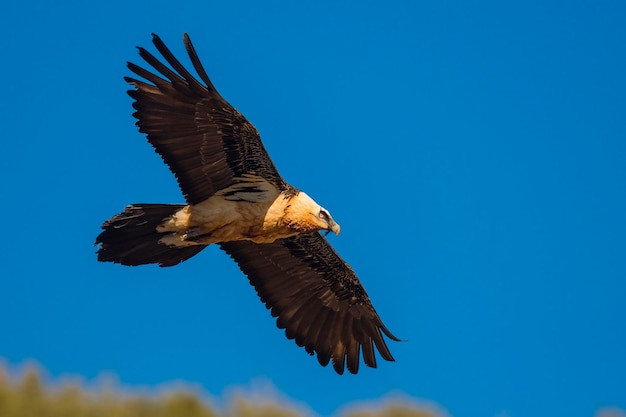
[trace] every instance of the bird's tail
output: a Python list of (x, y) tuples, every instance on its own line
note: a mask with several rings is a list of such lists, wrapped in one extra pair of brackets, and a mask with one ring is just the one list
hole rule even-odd
[(206, 247), (206, 245), (197, 245), (181, 247), (168, 246), (159, 241), (165, 235), (157, 231), (157, 227), (165, 219), (173, 214), (184, 206), (167, 204), (134, 204), (126, 207), (124, 211), (114, 216), (102, 225), (103, 230), (96, 239), (96, 245), (100, 245), (98, 252), (98, 260), (104, 262), (113, 262), (133, 266), (145, 264), (157, 263), (161, 266), (173, 266), (193, 256)]

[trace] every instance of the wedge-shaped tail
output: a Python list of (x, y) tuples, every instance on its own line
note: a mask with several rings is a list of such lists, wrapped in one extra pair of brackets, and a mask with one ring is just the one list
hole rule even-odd
[(180, 247), (169, 246), (159, 242), (164, 234), (157, 231), (157, 227), (165, 219), (185, 205), (155, 204), (134, 204), (126, 207), (124, 211), (114, 216), (102, 225), (103, 231), (96, 239), (96, 244), (101, 244), (98, 253), (98, 260), (132, 266), (157, 263), (161, 266), (173, 266), (197, 254), (207, 246), (199, 245)]

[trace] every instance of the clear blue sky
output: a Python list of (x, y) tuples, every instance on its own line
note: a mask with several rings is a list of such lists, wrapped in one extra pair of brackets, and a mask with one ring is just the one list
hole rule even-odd
[[(12, 364), (35, 358), (55, 376), (70, 373), (92, 379), (104, 371), (115, 372), (123, 384), (152, 386), (177, 379), (197, 383), (213, 395), (260, 380), (270, 381), (280, 392), (326, 416), (345, 404), (395, 393), (434, 402), (454, 416), (590, 416), (603, 406), (626, 406), (626, 6), (620, 1), (431, 2), (329, 2), (304, 5), (299, 2), (161, 2), (20, 2), (9, 0), (0, 7), (2, 163), (0, 167), (3, 228), (0, 243), (0, 356)], [(102, 222), (132, 202), (183, 202), (175, 180), (134, 126), (130, 98), (125, 95), (126, 60), (139, 61), (135, 45), (150, 47), (150, 32), (158, 33), (177, 54), (183, 56), (182, 33), (188, 31), (213, 81), (224, 96), (256, 125), (282, 175), (330, 210), (343, 229), (340, 237), (330, 236), (331, 243), (356, 270), (388, 328), (409, 342), (390, 344), (397, 361), (340, 378), (286, 339), (234, 263), (215, 247), (174, 268), (130, 267), (97, 263), (92, 244)]]

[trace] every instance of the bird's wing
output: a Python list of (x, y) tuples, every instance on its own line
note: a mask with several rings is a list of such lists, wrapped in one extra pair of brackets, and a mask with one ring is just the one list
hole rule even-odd
[(247, 240), (222, 243), (221, 247), (237, 262), (240, 268), (248, 277), (261, 299), (277, 320), (278, 327), (286, 329), (287, 338), (293, 339), (310, 354), (316, 353), (321, 365), (326, 366), (332, 358), (335, 371), (342, 374), (346, 365), (351, 374), (358, 371), (361, 351), (366, 365), (376, 367), (375, 346), (383, 358), (390, 361), (394, 360), (383, 338), (383, 333), (393, 340), (398, 340), (385, 326), (370, 302), (369, 298), (353, 270), (333, 249), (325, 238), (316, 232), (283, 239), (267, 244), (256, 244)]
[(126, 81), (134, 86), (128, 93), (135, 101), (133, 105), (140, 132), (146, 133), (148, 140), (173, 172), (188, 203), (195, 204), (208, 198), (218, 191), (232, 185), (233, 179), (248, 173), (263, 177), (282, 191), (288, 186), (279, 174), (263, 145), (255, 127), (220, 95), (211, 82), (199, 59), (187, 34), (183, 37), (186, 49), (195, 70), (204, 84), (199, 81), (178, 61), (157, 35), (153, 35), (153, 43), (171, 69), (143, 48), (138, 47), (140, 56), (156, 71), (152, 72), (132, 63), (128, 63), (128, 68), (144, 80), (126, 77)]

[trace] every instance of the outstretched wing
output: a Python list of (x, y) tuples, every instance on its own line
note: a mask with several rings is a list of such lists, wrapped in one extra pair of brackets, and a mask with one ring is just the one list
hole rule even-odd
[(361, 351), (366, 365), (376, 367), (375, 346), (383, 358), (389, 361), (394, 360), (383, 338), (383, 334), (395, 341), (399, 341), (386, 327), (374, 309), (365, 291), (351, 267), (336, 253), (324, 237), (316, 232), (283, 239), (267, 244), (257, 244), (248, 241), (222, 242), (221, 247), (237, 262), (240, 268), (248, 277), (261, 299), (277, 320), (278, 327), (286, 329), (287, 338), (293, 339), (311, 355), (317, 353), (319, 364), (326, 366), (331, 359), (336, 372), (342, 374), (346, 365), (350, 373), (358, 373)]
[(146, 81), (125, 77), (126, 81), (134, 86), (128, 93), (134, 100), (135, 115), (140, 132), (146, 133), (149, 141), (175, 175), (188, 204), (196, 204), (210, 197), (216, 192), (233, 184), (233, 179), (247, 173), (261, 176), (282, 191), (288, 186), (279, 174), (263, 145), (256, 128), (218, 93), (206, 73), (187, 34), (184, 35), (185, 46), (192, 63), (203, 84), (196, 79), (174, 56), (157, 35), (153, 35), (153, 43), (172, 69), (139, 46), (139, 54), (156, 72), (152, 72), (132, 63), (128, 63), (128, 68)]

